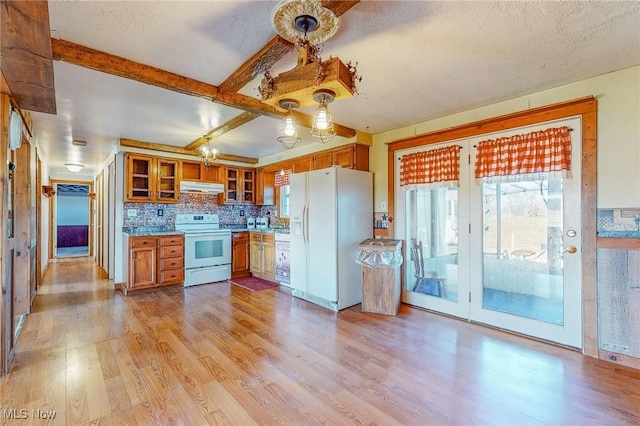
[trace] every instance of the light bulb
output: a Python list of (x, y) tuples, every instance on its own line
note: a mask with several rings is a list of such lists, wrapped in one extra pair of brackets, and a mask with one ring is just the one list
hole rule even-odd
[(322, 130), (326, 130), (328, 126), (327, 113), (327, 111), (325, 107), (319, 107), (317, 111), (316, 120), (315, 119), (316, 128)]
[(288, 116), (285, 119), (285, 123), (283, 128), (283, 132), (285, 136), (294, 136), (296, 133), (296, 131), (294, 123), (292, 117)]

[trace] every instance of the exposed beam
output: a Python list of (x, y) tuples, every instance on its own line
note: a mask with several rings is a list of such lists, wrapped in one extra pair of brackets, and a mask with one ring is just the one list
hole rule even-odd
[[(205, 135), (211, 138), (217, 138), (226, 133), (256, 118), (261, 115), (252, 112), (245, 112), (240, 115), (232, 119), (210, 131)], [(198, 148), (207, 142), (207, 139), (203, 137), (199, 137), (191, 143), (185, 147), (185, 149), (194, 150)]]
[(189, 95), (212, 99), (216, 97), (218, 92), (218, 87), (147, 65), (136, 62), (61, 39), (51, 39), (53, 58), (87, 68), (170, 90)]
[[(198, 151), (175, 146), (149, 142), (140, 141), (131, 139), (121, 138), (120, 141), (120, 146), (125, 147), (137, 148), (162, 152), (195, 156), (199, 156), (200, 155)], [(258, 159), (256, 158), (221, 153), (217, 155), (219, 159), (225, 161), (231, 161), (252, 164), (258, 164)]]
[[(219, 91), (224, 93), (235, 92), (245, 86), (259, 75), (271, 67), (280, 60), (296, 46), (279, 36), (276, 36), (244, 63), (221, 84), (218, 87)], [(347, 1), (325, 0), (321, 4), (328, 9), (332, 10), (336, 16), (340, 16), (357, 4), (361, 0)]]
[(269, 69), (277, 62), (281, 60), (285, 55), (293, 50), (294, 44), (290, 43), (279, 36), (277, 36), (272, 39), (261, 49), (244, 63), (221, 84), (218, 87), (220, 92), (236, 92), (254, 79), (260, 74)]
[(340, 0), (322, 0), (322, 5), (328, 9), (332, 10), (336, 16), (340, 16), (357, 4), (361, 0), (352, 0), (348, 1)]
[[(51, 39), (54, 59), (71, 63), (80, 66), (114, 75), (185, 94), (209, 99), (219, 104), (279, 119), (286, 113), (251, 97), (236, 93), (221, 93), (216, 86), (153, 67), (60, 39)], [(351, 137), (355, 135), (355, 130), (335, 124), (338, 136)], [(301, 114), (307, 118), (301, 125), (307, 125), (310, 129), (311, 117)]]
[[(301, 126), (306, 127), (310, 129), (312, 126), (312, 117), (306, 114), (304, 114), (298, 111), (291, 111), (291, 114), (295, 117), (296, 123)], [(356, 136), (356, 130), (341, 125), (334, 122), (334, 129), (337, 135), (347, 138), (351, 138)]]
[(2, 69), (7, 84), (16, 102), (20, 109), (55, 114), (56, 110), (55, 89), (50, 35), (49, 14), (47, 1), (14, 1), (0, 0), (0, 30)]

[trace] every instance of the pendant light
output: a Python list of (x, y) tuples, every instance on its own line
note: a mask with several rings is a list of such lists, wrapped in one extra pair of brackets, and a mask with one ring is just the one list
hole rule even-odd
[(287, 110), (287, 113), (283, 119), (281, 127), (280, 135), (277, 139), (285, 149), (291, 149), (302, 139), (298, 136), (295, 119), (291, 113), (291, 108), (298, 108), (300, 104), (296, 101), (291, 99), (284, 99), (279, 102), (280, 107)]
[(205, 135), (202, 137), (205, 138), (207, 142), (201, 146), (200, 145), (199, 151), (206, 169), (208, 169), (211, 164), (219, 161), (217, 157), (219, 152), (214, 146), (211, 136)]
[(336, 135), (333, 124), (331, 115), (328, 110), (327, 104), (333, 101), (335, 97), (335, 93), (333, 91), (326, 89), (321, 89), (314, 92), (313, 97), (314, 100), (319, 103), (319, 107), (316, 110), (313, 116), (311, 134), (316, 141), (324, 144), (332, 140)]

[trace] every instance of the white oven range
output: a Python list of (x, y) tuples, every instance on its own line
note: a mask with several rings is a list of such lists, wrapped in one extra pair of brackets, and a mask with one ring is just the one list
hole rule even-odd
[(220, 229), (219, 216), (215, 214), (176, 214), (175, 229), (185, 234), (185, 287), (228, 280), (231, 276), (231, 231), (227, 229)]

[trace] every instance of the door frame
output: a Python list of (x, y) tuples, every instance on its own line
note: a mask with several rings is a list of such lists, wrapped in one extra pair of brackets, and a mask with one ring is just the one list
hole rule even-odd
[[(93, 199), (90, 195), (94, 193), (94, 186), (93, 181), (70, 180), (50, 179), (50, 184), (55, 187), (56, 184), (66, 184), (85, 185), (89, 186), (89, 224), (88, 239), (89, 257), (92, 257), (94, 253), (93, 235), (94, 231), (94, 206)], [(58, 196), (57, 190), (53, 197), (49, 197), (49, 233), (48, 256), (50, 260), (55, 258), (54, 253), (53, 243), (55, 235), (54, 224), (54, 218), (56, 218), (57, 213), (55, 208), (55, 200), (54, 198)]]
[[(597, 299), (596, 250), (597, 138), (597, 100), (591, 96), (530, 109), (447, 128), (388, 143), (387, 161), (388, 173), (387, 178), (389, 211), (392, 217), (396, 216), (394, 203), (396, 174), (395, 163), (396, 151), (454, 140), (474, 137), (491, 133), (580, 115), (582, 124), (581, 197), (582, 271), (582, 354), (598, 358)], [(395, 233), (395, 222), (392, 223), (389, 230), (391, 239)]]

